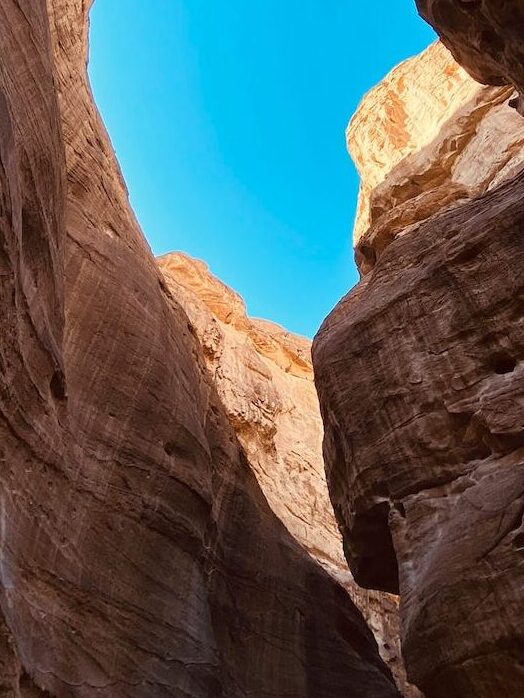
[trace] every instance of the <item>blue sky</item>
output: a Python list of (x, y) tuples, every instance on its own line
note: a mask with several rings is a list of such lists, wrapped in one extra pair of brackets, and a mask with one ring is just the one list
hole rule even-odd
[(431, 31), (416, 14), (413, 0), (322, 0), (96, 0), (92, 11), (90, 73), (95, 94), (129, 187), (132, 204), (155, 255), (178, 249), (205, 260), (217, 276), (242, 294), (252, 315), (273, 320), (296, 332), (312, 336), (327, 313), (357, 280), (351, 248), (351, 232), (358, 187), (355, 171), (345, 149), (344, 130), (361, 97), (401, 60), (421, 50), (434, 39)]

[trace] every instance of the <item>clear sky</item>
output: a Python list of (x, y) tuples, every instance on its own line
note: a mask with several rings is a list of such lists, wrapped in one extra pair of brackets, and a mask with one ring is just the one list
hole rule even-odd
[(327, 313), (357, 280), (351, 248), (351, 233), (358, 187), (357, 177), (345, 149), (344, 130), (361, 97), (401, 60), (421, 50), (433, 40), (432, 32), (417, 15), (412, 0), (118, 0), (96, 0), (92, 11), (90, 72), (95, 94), (129, 187), (132, 204), (155, 255), (178, 249), (205, 260), (217, 276), (242, 294), (252, 315), (273, 320), (296, 332), (312, 336)]

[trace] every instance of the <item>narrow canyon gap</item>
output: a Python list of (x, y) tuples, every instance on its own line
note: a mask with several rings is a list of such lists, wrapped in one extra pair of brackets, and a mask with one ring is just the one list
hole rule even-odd
[[(524, 691), (522, 619), (524, 527), (523, 406), (523, 230), (522, 10), (518, 2), (419, 0), (420, 9), (470, 77), (439, 43), (398, 68), (367, 96), (348, 128), (348, 142), (362, 178), (354, 247), (363, 280), (328, 317), (314, 343), (314, 362), (324, 424), (327, 477), (339, 533), (329, 504), (320, 451), (322, 426), (314, 389), (309, 343), (273, 324), (248, 317), (241, 299), (211, 275), (203, 264), (179, 254), (154, 260), (129, 205), (126, 188), (86, 79), (89, 3), (77, 0), (0, 0), (0, 518), (0, 693), (10, 698), (275, 697), (311, 698), (420, 696), (412, 681), (430, 698), (520, 698)], [(401, 633), (408, 678), (400, 656), (396, 592), (401, 591)], [(340, 531), (354, 578), (345, 568)]]

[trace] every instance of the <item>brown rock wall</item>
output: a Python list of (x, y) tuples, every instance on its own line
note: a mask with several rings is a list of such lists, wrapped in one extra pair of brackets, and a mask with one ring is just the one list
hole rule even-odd
[(390, 667), (404, 695), (416, 695), (413, 688), (407, 685), (400, 653), (397, 598), (393, 596), (361, 589), (353, 580), (343, 555), (341, 539), (327, 491), (322, 454), (322, 427), (310, 356), (310, 341), (287, 332), (277, 325), (248, 317), (242, 299), (212, 275), (205, 264), (180, 253), (172, 253), (159, 258), (158, 262), (168, 287), (183, 306), (202, 344), (207, 367), (257, 481), (272, 509), (291, 534), (348, 592), (374, 633), (382, 656)]
[(0, 601), (5, 623), (0, 629), (0, 676), (5, 695), (99, 698), (296, 696), (378, 698), (398, 695), (371, 633), (344, 589), (297, 543), (271, 509), (256, 480), (207, 369), (202, 351), (186, 314), (161, 277), (128, 203), (126, 191), (108, 138), (94, 106), (86, 76), (88, 3), (77, 0), (6, 0), (0, 3), (0, 296), (2, 319), (0, 350)]
[[(327, 317), (313, 344), (313, 360), (325, 429), (324, 450), (330, 494), (345, 541), (345, 551), (356, 580), (365, 587), (401, 593), (401, 638), (408, 676), (430, 698), (517, 698), (524, 695), (524, 639), (522, 635), (524, 580), (522, 570), (523, 511), (524, 328), (522, 118), (507, 104), (514, 87), (520, 88), (516, 31), (520, 24), (518, 3), (433, 1), (419, 3), (458, 58), (474, 76), (501, 87), (476, 87), (459, 69), (428, 80), (452, 87), (436, 120), (426, 108), (422, 90), (422, 113), (430, 115), (422, 133), (412, 130), (409, 118), (393, 119), (383, 98), (397, 90), (397, 105), (416, 92), (421, 67), (449, 62), (439, 45), (396, 70), (379, 89), (370, 94), (349, 130), (351, 149), (357, 153), (363, 181), (356, 257), (365, 277)], [(371, 119), (371, 107), (379, 109), (383, 161), (378, 164), (372, 152), (357, 141)], [(494, 42), (490, 48), (474, 42), (493, 40), (480, 26), (489, 19), (494, 33), (508, 31), (503, 49)], [(416, 99), (402, 112), (416, 114)], [(415, 82), (405, 89), (412, 68)]]
[(459, 63), (466, 68), (473, 78), (482, 83), (492, 85), (501, 85), (512, 84), (521, 94), (524, 84), (524, 52), (522, 42), (522, 36), (524, 28), (524, 8), (519, 0), (416, 0), (417, 7), (422, 16), (434, 27)]
[(524, 684), (521, 604), (523, 587), (521, 552), (523, 500), (522, 422), (524, 385), (520, 368), (524, 350), (522, 332), (523, 262), (521, 177), (478, 200), (430, 220), (389, 246), (372, 272), (336, 307), (316, 338), (314, 356), (326, 432), (325, 449), (331, 494), (337, 517), (347, 536), (347, 552), (356, 580), (363, 585), (395, 592), (400, 587), (403, 647), (409, 678), (430, 697), (522, 695)]

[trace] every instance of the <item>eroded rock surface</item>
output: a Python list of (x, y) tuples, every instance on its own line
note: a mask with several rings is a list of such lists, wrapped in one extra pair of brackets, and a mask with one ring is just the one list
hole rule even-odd
[(524, 28), (524, 7), (519, 0), (415, 0), (421, 14), (437, 31), (456, 59), (479, 82), (491, 85), (513, 85), (520, 93), (515, 105), (524, 114), (522, 99), (524, 84), (524, 50), (522, 39)]
[(251, 468), (250, 461), (210, 376), (191, 322), (161, 276), (132, 214), (113, 151), (94, 106), (86, 77), (88, 3), (77, 0), (3, 0), (0, 4), (0, 296), (2, 324), (0, 351), (0, 660), (2, 695), (15, 697), (103, 698), (291, 696), (379, 698), (399, 695), (368, 628), (345, 591), (294, 538), (272, 510)]
[(442, 43), (436, 42), (420, 55), (407, 61), (396, 68), (365, 97), (347, 130), (348, 147), (362, 178), (354, 233), (357, 261), (362, 273), (369, 271), (385, 248), (398, 236), (406, 233), (410, 226), (422, 221), (441, 211), (482, 194), (514, 176), (524, 167), (524, 119), (509, 105), (516, 91), (511, 87), (485, 87), (473, 80), (454, 60)]
[(231, 423), (249, 461), (250, 467), (271, 507), (295, 539), (338, 581), (344, 586), (374, 632), (381, 652), (405, 696), (419, 695), (407, 684), (400, 651), (397, 599), (390, 595), (361, 589), (353, 580), (343, 554), (341, 538), (327, 491), (321, 445), (323, 432), (310, 357), (311, 342), (286, 331), (272, 323), (248, 317), (242, 298), (213, 276), (205, 264), (180, 253), (172, 253), (157, 259), (168, 287), (186, 311), (203, 347), (206, 364)]
[(295, 538), (326, 566), (335, 568), (341, 577), (350, 575), (341, 552), (341, 542), (329, 500), (321, 455), (322, 429), (310, 358), (310, 341), (293, 335), (274, 324), (248, 317), (242, 298), (213, 276), (204, 263), (179, 253), (162, 256), (158, 261), (168, 287), (184, 308), (202, 344), (208, 369), (234, 428), (260, 485), (272, 508)]
[[(415, 120), (380, 118), (388, 133), (382, 135), (384, 162), (360, 162), (365, 184), (369, 171), (375, 178), (363, 198), (361, 222), (369, 209), (370, 228), (360, 227), (357, 252), (364, 276), (359, 285), (344, 298), (325, 321), (314, 342), (313, 356), (325, 432), (324, 450), (331, 497), (346, 543), (345, 550), (356, 580), (366, 587), (400, 592), (403, 650), (409, 678), (430, 698), (517, 698), (524, 695), (524, 561), (524, 274), (524, 185), (521, 117), (506, 104), (513, 88), (478, 88), (454, 66), (442, 79), (451, 86), (451, 100), (431, 130), (429, 139), (410, 127)], [(363, 105), (365, 110), (391, 88), (405, 97), (410, 65), (420, 67), (436, 51), (437, 59), (426, 64), (444, 66), (447, 60), (438, 45), (418, 60), (399, 68)], [(466, 3), (430, 3), (445, 29), (450, 5), (467, 7)], [(366, 113), (356, 119), (349, 138), (365, 127)], [(491, 3), (472, 2), (469, 9), (475, 13)], [(502, 17), (513, 3), (497, 3)], [(421, 112), (429, 115), (423, 90)], [(399, 137), (403, 153), (396, 153), (394, 142)]]

